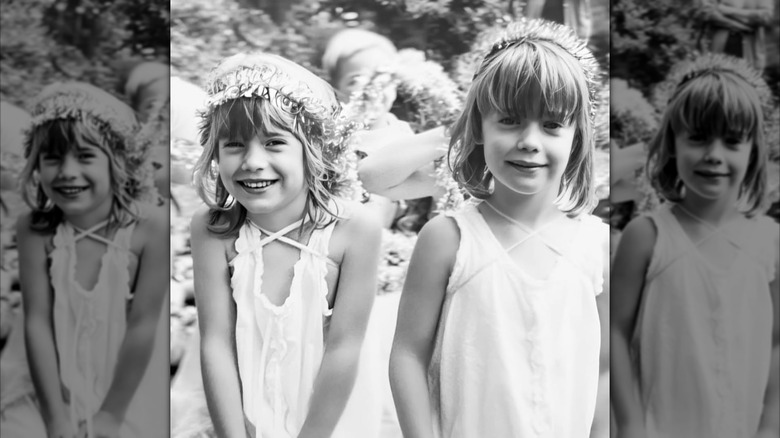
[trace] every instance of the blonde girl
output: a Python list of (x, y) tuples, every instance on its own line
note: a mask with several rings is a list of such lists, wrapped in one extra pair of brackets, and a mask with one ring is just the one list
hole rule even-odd
[(405, 437), (546, 436), (587, 437), (593, 421), (599, 375), (600, 327), (597, 297), (605, 287), (604, 276), (608, 258), (608, 227), (588, 212), (596, 205), (593, 184), (593, 127), (596, 63), (584, 43), (567, 27), (540, 20), (513, 22), (486, 55), (475, 75), (464, 111), (453, 128), (450, 155), (454, 176), (479, 202), (456, 212), (433, 218), (421, 231), (403, 291), (390, 366), (393, 393)]
[(351, 399), (363, 337), (373, 300), (381, 229), (356, 205), (346, 205), (338, 197), (347, 134), (335, 127), (340, 106), (331, 87), (301, 66), (277, 56), (259, 53), (243, 53), (225, 59), (214, 69), (208, 82), (209, 104), (203, 115), (202, 142), (204, 150), (195, 172), (196, 186), (207, 207), (194, 216), (191, 224), (195, 290), (201, 338), (201, 358), (206, 399), (217, 437), (361, 437), (360, 400)]
[(666, 201), (655, 210), (628, 223), (614, 257), (614, 298), (612, 308), (612, 400), (619, 436), (632, 437), (700, 436), (715, 437), (766, 437), (778, 435), (778, 370), (778, 225), (764, 215), (768, 153), (764, 129), (771, 94), (762, 78), (742, 60), (721, 55), (708, 55), (677, 65), (663, 86), (669, 96), (659, 132), (651, 143), (646, 170), (657, 193)]
[(168, 262), (168, 214), (155, 206), (151, 164), (148, 160), (149, 142), (144, 141), (131, 108), (109, 94), (85, 83), (57, 83), (43, 89), (32, 110), (33, 119), (25, 145), (26, 164), (21, 176), (24, 199), (33, 210), (18, 220), (20, 278), (24, 307), (26, 342), (31, 374), (49, 437), (146, 437), (166, 434), (167, 326), (163, 317), (167, 294)]

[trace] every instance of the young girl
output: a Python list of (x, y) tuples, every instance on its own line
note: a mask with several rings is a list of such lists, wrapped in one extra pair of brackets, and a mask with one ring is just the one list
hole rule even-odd
[(592, 121), (597, 64), (572, 29), (538, 19), (511, 24), (481, 63), (468, 95), (466, 107), (453, 129), (450, 156), (455, 177), (481, 203), (432, 219), (421, 231), (404, 287), (390, 366), (393, 392), (405, 437), (547, 436), (587, 437), (593, 421), (599, 375), (600, 324), (596, 297), (601, 293), (608, 252), (608, 227), (586, 212), (594, 207)]
[(363, 437), (360, 400), (350, 398), (375, 287), (380, 229), (357, 205), (346, 205), (335, 198), (339, 187), (339, 163), (343, 162), (345, 134), (335, 129), (339, 106), (331, 86), (303, 68), (276, 55), (238, 54), (224, 60), (213, 70), (208, 87), (210, 99), (202, 130), (203, 153), (195, 171), (196, 186), (208, 207), (194, 216), (191, 227), (195, 292), (200, 325), (203, 377), (209, 413), (218, 437)]
[(57, 83), (43, 89), (32, 111), (33, 119), (25, 147), (26, 166), (22, 171), (23, 196), (33, 211), (19, 218), (17, 225), (21, 288), (23, 295), (27, 350), (31, 373), (49, 437), (138, 437), (161, 436), (166, 433), (167, 379), (167, 325), (161, 315), (166, 306), (168, 267), (168, 215), (155, 205), (151, 167), (147, 160), (149, 144), (138, 137), (138, 125), (131, 109), (109, 94), (85, 83)]
[(777, 278), (778, 224), (761, 215), (766, 187), (767, 147), (764, 141), (764, 110), (761, 100), (772, 96), (764, 82), (744, 61), (722, 55), (709, 55), (677, 67), (668, 82), (671, 95), (658, 133), (650, 145), (647, 172), (657, 192), (667, 201), (654, 212), (631, 221), (624, 231), (615, 256), (613, 269), (616, 294), (612, 306), (612, 399), (619, 435), (631, 437), (681, 436), (734, 437), (778, 436), (778, 282)]

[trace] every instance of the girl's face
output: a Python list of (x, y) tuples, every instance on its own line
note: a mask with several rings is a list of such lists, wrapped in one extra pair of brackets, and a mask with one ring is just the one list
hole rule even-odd
[(219, 175), (227, 191), (239, 203), (246, 208), (250, 219), (270, 213), (280, 214), (291, 217), (299, 217), (301, 211), (305, 208), (307, 191), (305, 183), (303, 145), (292, 133), (274, 128), (265, 133), (260, 132), (248, 141), (224, 138), (219, 140)]
[[(334, 86), (342, 95), (345, 102), (348, 102), (350, 97), (353, 92), (359, 90), (362, 85), (358, 78), (369, 76), (381, 66), (387, 64), (391, 56), (390, 54), (383, 50), (369, 48), (358, 52), (343, 60), (339, 68), (338, 77)], [(388, 112), (396, 96), (396, 91), (394, 87), (388, 87), (384, 91), (383, 102)]]
[(576, 126), (572, 123), (566, 123), (553, 120), (530, 119), (518, 120), (494, 110), (482, 119), (482, 129), (486, 164), (495, 179), (496, 188), (503, 186), (516, 193), (524, 195), (547, 194), (557, 196), (561, 180), (571, 152)]
[(749, 162), (752, 148), (752, 141), (748, 138), (741, 138), (737, 136), (711, 137), (696, 133), (682, 132), (675, 137), (676, 164), (679, 175), (687, 190), (688, 196), (693, 195), (712, 200), (720, 199), (731, 196), (735, 201), (745, 177)]
[(49, 199), (62, 210), (66, 218), (75, 219), (76, 217), (93, 216), (101, 219), (109, 216), (113, 200), (109, 159), (104, 151), (95, 145), (85, 142), (75, 147), (70, 148), (64, 155), (51, 151), (41, 151), (38, 164), (41, 188)]

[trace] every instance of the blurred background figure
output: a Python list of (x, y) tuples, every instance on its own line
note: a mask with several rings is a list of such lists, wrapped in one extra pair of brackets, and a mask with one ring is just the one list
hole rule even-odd
[(774, 12), (776, 5), (774, 0), (700, 0), (697, 14), (701, 22), (701, 36), (704, 49), (715, 53), (723, 53), (743, 58), (755, 69), (760, 72), (767, 66), (767, 33), (770, 29), (770, 25), (775, 21)]

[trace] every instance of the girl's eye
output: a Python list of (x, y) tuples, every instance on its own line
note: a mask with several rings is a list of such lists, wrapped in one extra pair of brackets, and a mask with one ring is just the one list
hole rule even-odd
[(53, 162), (57, 162), (61, 161), (61, 157), (57, 155), (54, 155), (46, 154), (42, 156), (43, 161), (51, 163)]
[(285, 143), (283, 140), (279, 139), (273, 139), (268, 141), (267, 141), (265, 145), (267, 147), (279, 146), (283, 146)]
[(706, 136), (701, 134), (695, 133), (691, 134), (689, 134), (687, 138), (689, 142), (694, 143), (702, 143), (706, 141)]
[(551, 131), (555, 131), (559, 129), (563, 128), (563, 124), (558, 122), (550, 121), (546, 121), (548, 122), (544, 122), (544, 128)]
[(244, 146), (244, 144), (240, 142), (234, 141), (228, 141), (230, 142), (226, 142), (223, 144), (223, 148), (239, 148)]
[(90, 153), (82, 153), (84, 154), (79, 154), (78, 158), (80, 159), (78, 160), (89, 160), (95, 157), (94, 156), (94, 155)]
[(515, 125), (519, 123), (517, 120), (511, 117), (501, 117), (498, 122), (499, 124), (506, 125)]

